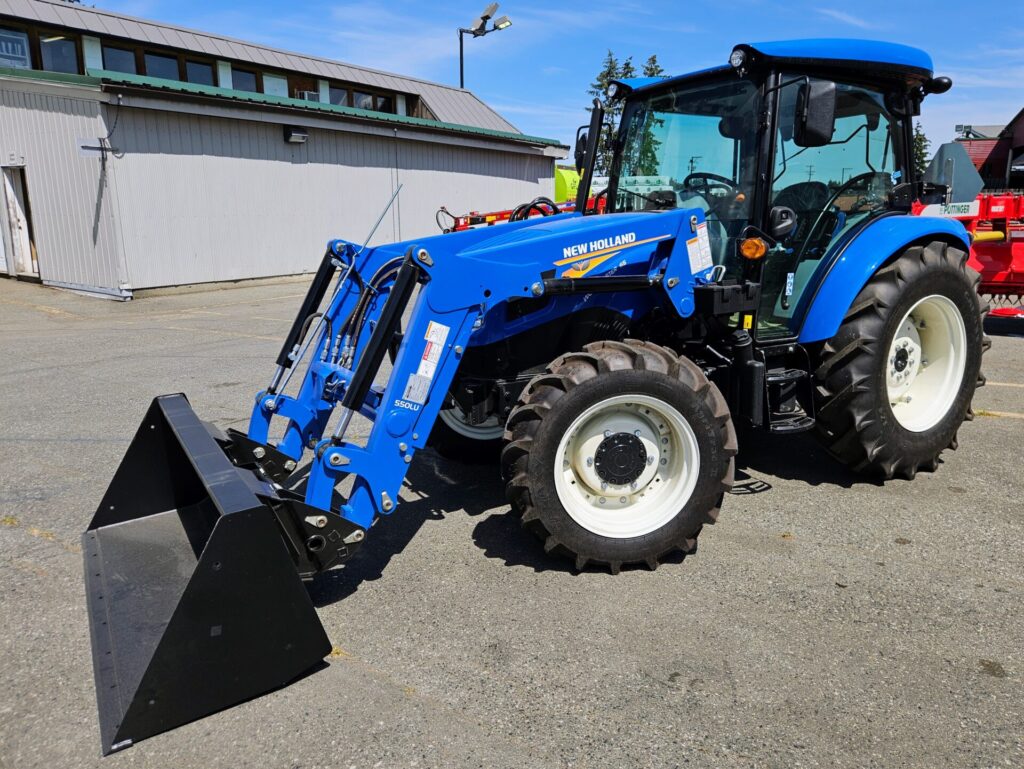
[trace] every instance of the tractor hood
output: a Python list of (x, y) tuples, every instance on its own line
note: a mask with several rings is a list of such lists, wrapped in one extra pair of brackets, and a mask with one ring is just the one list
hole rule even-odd
[[(621, 252), (648, 244), (655, 245), (675, 238), (683, 222), (697, 211), (671, 210), (669, 211), (622, 213), (591, 217), (575, 216), (557, 216), (524, 222), (525, 226), (513, 229), (502, 226), (501, 231), (458, 250), (460, 257), (496, 262), (535, 262), (541, 269), (563, 267), (566, 260), (598, 260), (603, 264)], [(589, 269), (594, 270), (600, 264), (593, 264)]]

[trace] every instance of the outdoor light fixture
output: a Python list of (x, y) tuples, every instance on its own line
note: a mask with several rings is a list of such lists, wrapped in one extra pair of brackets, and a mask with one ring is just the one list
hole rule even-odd
[(299, 127), (286, 125), (284, 128), (284, 140), (289, 143), (296, 144), (304, 144), (308, 139), (308, 132), (306, 129)]
[(502, 30), (511, 26), (511, 20), (507, 15), (494, 20), (490, 28), (486, 24), (492, 19), (498, 8), (498, 3), (491, 3), (484, 10), (480, 17), (475, 20), (469, 28), (458, 28), (459, 50), (460, 87), (464, 89), (464, 55), (463, 36), (467, 34), (477, 37), (482, 37), (492, 32)]

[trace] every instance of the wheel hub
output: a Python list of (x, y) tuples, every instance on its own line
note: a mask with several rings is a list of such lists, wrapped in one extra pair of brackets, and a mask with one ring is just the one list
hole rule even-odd
[(566, 431), (558, 447), (555, 477), (556, 491), (569, 516), (586, 529), (599, 535), (616, 538), (636, 537), (657, 529), (677, 514), (696, 486), (700, 463), (696, 437), (688, 422), (677, 410), (658, 398), (641, 394), (611, 396), (592, 406), (579, 415)]
[(896, 372), (901, 372), (905, 370), (910, 356), (905, 348), (900, 348), (895, 355), (894, 366)]
[(905, 429), (916, 432), (925, 431), (941, 421), (956, 399), (966, 367), (966, 333), (963, 319), (957, 306), (945, 295), (932, 295), (919, 300), (904, 316), (894, 335), (885, 365), (886, 385), (889, 404), (896, 419)]
[(619, 432), (605, 438), (599, 445), (595, 453), (594, 464), (598, 477), (604, 482), (615, 485), (624, 485), (633, 483), (640, 477), (647, 465), (647, 452), (639, 435), (625, 432)]

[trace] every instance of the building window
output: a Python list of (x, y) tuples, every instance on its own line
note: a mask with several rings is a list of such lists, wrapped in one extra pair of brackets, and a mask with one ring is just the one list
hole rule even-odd
[(172, 80), (180, 80), (179, 66), (177, 57), (148, 52), (144, 54), (145, 74), (150, 77)]
[(330, 86), (329, 91), (329, 100), (331, 104), (345, 107), (349, 106), (349, 93), (348, 89), (334, 86)]
[(133, 50), (104, 45), (102, 49), (103, 62), (103, 66), (105, 70), (135, 74), (137, 73), (135, 52)]
[(212, 86), (216, 85), (213, 65), (205, 62), (190, 61), (186, 61), (185, 67), (186, 71), (186, 80), (190, 83), (202, 85)]
[(253, 92), (259, 92), (257, 77), (255, 72), (232, 67), (232, 88), (235, 90)]
[(365, 92), (353, 91), (353, 106), (359, 109), (368, 110), (374, 110), (374, 99), (373, 95)]
[(0, 66), (27, 69), (31, 68), (31, 59), (28, 34), (24, 31), (6, 28), (0, 28)]
[(78, 48), (77, 39), (63, 35), (41, 32), (39, 36), (42, 69), (48, 71), (75, 74), (80, 74)]
[(394, 104), (394, 99), (390, 96), (376, 96), (376, 110), (382, 112), (391, 113), (395, 113)]

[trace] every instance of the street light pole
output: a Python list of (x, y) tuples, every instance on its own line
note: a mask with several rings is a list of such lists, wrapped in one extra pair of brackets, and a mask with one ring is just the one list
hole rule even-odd
[(512, 25), (508, 16), (503, 16), (495, 20), (489, 29), (486, 23), (491, 20), (498, 7), (498, 3), (491, 3), (484, 11), (478, 19), (474, 21), (470, 28), (458, 28), (459, 50), (459, 87), (464, 89), (464, 42), (463, 38), (465, 34), (470, 34), (474, 37), (482, 37), (493, 32), (505, 29)]
[(467, 31), (461, 28), (458, 30), (459, 48), (459, 85), (460, 89), (464, 89), (464, 52), (463, 35)]

